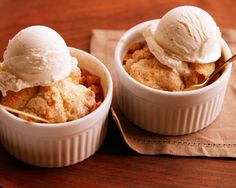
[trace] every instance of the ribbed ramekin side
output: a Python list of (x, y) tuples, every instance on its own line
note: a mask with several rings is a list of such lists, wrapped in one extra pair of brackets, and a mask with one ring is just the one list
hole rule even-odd
[(6, 126), (1, 126), (1, 141), (6, 150), (18, 159), (29, 164), (37, 166), (46, 167), (59, 167), (71, 165), (84, 160), (89, 157), (96, 152), (103, 142), (106, 134), (107, 124), (107, 118), (103, 118), (96, 122), (90, 128), (83, 132), (79, 132), (72, 135), (65, 135), (65, 137), (56, 138), (52, 139), (43, 137), (43, 136), (36, 138), (33, 136), (28, 135), (24, 135), (24, 133), (20, 133), (13, 129), (11, 129)]
[(136, 95), (128, 89), (120, 82), (117, 92), (118, 98), (118, 103), (121, 110), (126, 117), (133, 123), (141, 128), (151, 132), (166, 135), (180, 135), (192, 133), (200, 130), (206, 127), (215, 120), (221, 111), (225, 93), (227, 85), (219, 90), (215, 95), (202, 101), (202, 103), (198, 103), (187, 105), (187, 104), (177, 108), (157, 103), (152, 103)]

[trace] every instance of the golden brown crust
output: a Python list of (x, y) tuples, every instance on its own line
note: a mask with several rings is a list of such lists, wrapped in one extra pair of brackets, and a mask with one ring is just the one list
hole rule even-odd
[(171, 91), (180, 91), (194, 84), (202, 83), (204, 81), (210, 76), (215, 69), (216, 63), (201, 64), (197, 63), (188, 63), (191, 73), (186, 75), (181, 75), (168, 67), (162, 64), (153, 56), (145, 43), (134, 43), (130, 48), (126, 54), (123, 59), (123, 64), (124, 68), (130, 75), (132, 77), (143, 84), (150, 87), (157, 89)]
[[(174, 72), (168, 67), (159, 63), (157, 59), (152, 55), (147, 46), (143, 44), (141, 48), (142, 49), (137, 49), (136, 51), (130, 50), (128, 50), (134, 53), (130, 55), (129, 54), (130, 59), (124, 60), (124, 67), (125, 69), (130, 75), (132, 77), (141, 83), (147, 86), (157, 89), (161, 90), (174, 91), (182, 90), (184, 88), (184, 84), (180, 77), (178, 73)], [(126, 58), (128, 57), (127, 55)]]
[(167, 67), (162, 65), (154, 58), (152, 59), (143, 59), (131, 65), (129, 73), (133, 78), (147, 86), (157, 89), (171, 91), (176, 91), (181, 90), (184, 88), (184, 84), (177, 73), (172, 71), (171, 69)]
[(31, 88), (27, 88), (22, 90), (18, 92), (8, 91), (6, 97), (2, 97), (1, 102), (2, 105), (5, 105), (16, 109), (20, 109), (24, 107), (27, 102), (38, 93), (38, 91), (39, 87), (33, 87)]
[[(80, 118), (86, 115), (97, 108), (103, 100), (103, 92), (102, 88), (100, 84), (100, 79), (96, 76), (92, 75), (84, 70), (82, 72), (78, 70), (70, 74), (70, 77), (49, 86), (42, 86), (29, 88), (22, 90), (18, 92), (8, 92), (6, 97), (1, 100), (1, 104), (15, 108), (35, 115), (47, 119), (50, 123), (55, 123), (64, 122)], [(29, 121), (36, 121), (32, 119), (25, 116), (18, 116)], [(80, 83), (83, 81), (85, 83), (86, 87)]]
[[(41, 87), (39, 92), (36, 96), (29, 100), (25, 106), (22, 110), (29, 113), (33, 114), (46, 119), (50, 122), (54, 123), (61, 122), (65, 122), (67, 119), (64, 109), (62, 99), (58, 90), (55, 86), (47, 86), (45, 87)], [(19, 116), (24, 119), (29, 120), (28, 118), (24, 116)]]

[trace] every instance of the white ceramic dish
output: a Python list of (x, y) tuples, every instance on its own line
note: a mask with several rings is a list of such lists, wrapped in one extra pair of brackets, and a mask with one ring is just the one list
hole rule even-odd
[[(141, 128), (151, 132), (166, 135), (180, 135), (192, 133), (202, 129), (211, 124), (218, 116), (221, 110), (231, 70), (231, 64), (227, 66), (220, 78), (213, 83), (203, 88), (197, 90), (181, 92), (170, 92), (157, 90), (146, 86), (133, 79), (125, 70), (122, 65), (122, 59), (131, 44), (138, 41), (143, 41), (142, 32), (147, 26), (153, 23), (159, 24), (159, 20), (152, 20), (140, 24), (127, 31), (121, 38), (116, 47), (115, 54), (115, 62), (116, 68), (119, 78), (119, 84), (115, 95), (118, 96), (118, 105), (125, 116), (133, 123)], [(227, 59), (231, 56), (231, 52), (228, 46), (222, 38), (222, 53), (224, 58)]]
[(94, 154), (102, 144), (106, 134), (108, 113), (111, 103), (113, 86), (110, 74), (106, 68), (98, 59), (87, 53), (74, 48), (70, 48), (71, 55), (77, 58), (78, 60), (79, 67), (87, 70), (91, 73), (100, 77), (102, 86), (104, 91), (104, 101), (95, 111), (80, 119), (64, 123), (56, 124), (29, 123), (19, 118), (4, 110), (0, 110), (0, 135), (1, 141), (6, 150), (18, 159), (32, 165), (44, 167), (59, 167), (71, 165), (80, 162)]

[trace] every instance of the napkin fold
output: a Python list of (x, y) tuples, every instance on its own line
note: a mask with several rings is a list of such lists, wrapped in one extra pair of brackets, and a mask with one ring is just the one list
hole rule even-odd
[[(112, 107), (112, 115), (125, 141), (130, 148), (141, 154), (165, 154), (185, 156), (197, 156), (220, 157), (236, 157), (236, 66), (233, 67), (222, 111), (218, 118), (208, 127), (195, 133), (181, 136), (166, 136), (150, 133), (139, 128), (128, 121), (119, 109), (116, 98), (116, 92), (114, 92)], [(116, 44), (124, 31), (110, 30), (94, 30), (93, 33), (90, 46), (90, 52), (104, 63), (109, 70), (113, 78), (114, 86), (114, 91), (116, 90), (117, 80), (118, 82), (114, 64), (114, 52)], [(236, 30), (228, 29), (222, 32), (224, 38), (229, 45), (234, 54), (236, 51)]]

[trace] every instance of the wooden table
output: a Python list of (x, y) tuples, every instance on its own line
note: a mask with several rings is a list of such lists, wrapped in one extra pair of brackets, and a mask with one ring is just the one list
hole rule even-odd
[[(20, 162), (15, 159), (6, 152), (2, 146), (0, 146), (0, 187), (236, 187), (236, 163), (234, 159), (223, 159), (179, 157), (169, 156), (142, 156), (134, 152), (126, 146), (119, 133), (112, 119), (110, 119), (107, 138), (103, 146), (95, 155), (81, 163), (69, 167), (54, 169), (48, 169), (33, 167)], [(91, 34), (93, 28), (108, 29), (126, 29), (140, 22), (147, 20), (161, 17), (166, 11), (176, 6), (188, 4), (195, 5), (203, 8), (211, 14), (221, 28), (232, 28), (236, 29), (236, 13), (235, 8), (236, 4), (235, 0), (197, 0), (190, 0), (186, 1), (182, 0), (161, 0), (157, 1), (145, 0), (121, 0), (117, 1), (107, 0), (89, 0), (85, 1), (79, 0), (66, 0), (68, 1), (56, 0), (45, 1), (39, 0), (0, 0), (0, 52), (3, 53), (8, 42), (14, 35), (17, 32), (26, 26), (39, 24), (48, 26), (53, 28), (63, 36), (68, 45), (88, 51)]]

